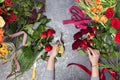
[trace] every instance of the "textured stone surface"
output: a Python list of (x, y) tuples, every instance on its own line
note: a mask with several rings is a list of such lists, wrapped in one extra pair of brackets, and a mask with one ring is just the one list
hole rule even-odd
[[(74, 51), (73, 52), (71, 46), (73, 42), (73, 34), (76, 33), (77, 30), (75, 29), (74, 25), (71, 24), (67, 25), (63, 25), (62, 22), (63, 20), (70, 19), (70, 14), (68, 10), (69, 10), (70, 6), (75, 5), (75, 0), (46, 0), (46, 13), (47, 17), (51, 19), (51, 22), (47, 25), (55, 29), (56, 31), (55, 39), (59, 38), (61, 31), (64, 34), (63, 37), (65, 44), (66, 49), (65, 50), (65, 55), (63, 57), (59, 58), (58, 59), (57, 63), (56, 64), (56, 80), (90, 80), (90, 76), (85, 73), (84, 71), (79, 68), (75, 66), (66, 67), (67, 65), (68, 64), (73, 62), (76, 63), (80, 63), (88, 67), (89, 69), (90, 67), (90, 66), (88, 58), (84, 56), (81, 56)], [(35, 80), (42, 80), (42, 77), (44, 74), (46, 63), (45, 61), (39, 60), (37, 64), (37, 79)], [(4, 65), (0, 65), (0, 80), (6, 80), (6, 77), (9, 73), (11, 69), (10, 67), (11, 67), (10, 63), (8, 63)], [(31, 80), (31, 75), (32, 71), (30, 70), (27, 72), (22, 76), (17, 80)], [(14, 80), (12, 79), (7, 79), (10, 80)]]

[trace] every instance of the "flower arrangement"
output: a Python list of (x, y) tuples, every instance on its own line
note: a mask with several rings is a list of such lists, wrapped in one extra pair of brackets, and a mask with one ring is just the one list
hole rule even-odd
[[(52, 48), (51, 43), (54, 38), (55, 30), (51, 28), (46, 26), (46, 24), (51, 20), (44, 15), (43, 14), (45, 11), (45, 1), (39, 0), (40, 1), (34, 0), (0, 0), (0, 58), (3, 58), (4, 63), (6, 63), (9, 56), (13, 56), (11, 60), (9, 61), (12, 61), (11, 64), (12, 69), (10, 74), (6, 77), (8, 78), (14, 75), (16, 75), (15, 78), (20, 75), (23, 75), (25, 71), (29, 70), (33, 65), (34, 64), (36, 64), (37, 60), (40, 58), (44, 60), (46, 60), (47, 56), (48, 56), (48, 52), (52, 50)], [(36, 78), (34, 77), (33, 77), (33, 80)], [(36, 65), (33, 67), (36, 68)], [(6, 56), (8, 56), (7, 58), (6, 60)], [(36, 73), (32, 74), (35, 75), (35, 74)], [(3, 50), (4, 48), (4, 52)]]
[[(119, 17), (120, 19), (119, 12), (119, 7), (120, 7), (119, 3), (120, 1), (118, 0), (76, 0), (77, 6), (73, 6), (70, 8), (70, 12), (72, 16), (72, 18), (71, 20), (67, 20), (63, 21), (63, 24), (66, 24), (73, 23), (77, 29), (81, 30), (78, 32), (73, 36), (75, 41), (74, 42), (72, 46), (73, 51), (74, 50), (78, 50), (79, 53), (86, 53), (86, 49), (89, 47), (94, 48), (99, 50), (101, 54), (100, 65), (101, 68), (103, 73), (107, 71), (113, 76), (113, 80), (119, 80), (120, 78), (120, 59), (120, 53), (119, 55), (120, 50), (118, 46), (119, 46), (120, 42), (120, 24)], [(100, 77), (101, 79), (102, 80), (105, 80), (105, 78), (103, 79), (103, 77)], [(79, 66), (80, 68), (80, 65), (76, 65)], [(111, 73), (113, 72), (114, 74)]]

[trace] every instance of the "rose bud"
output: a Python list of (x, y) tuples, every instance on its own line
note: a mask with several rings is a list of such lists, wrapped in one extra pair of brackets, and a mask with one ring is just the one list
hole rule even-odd
[(45, 47), (45, 51), (48, 52), (52, 50), (52, 46), (49, 44), (48, 43)]
[(41, 38), (44, 39), (47, 37), (47, 32), (42, 32), (41, 34)]
[(49, 37), (53, 35), (55, 32), (53, 29), (48, 29), (47, 32), (47, 34)]

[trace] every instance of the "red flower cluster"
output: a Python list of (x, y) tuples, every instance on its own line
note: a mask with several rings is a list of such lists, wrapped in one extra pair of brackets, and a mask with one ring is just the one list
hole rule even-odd
[(52, 46), (49, 44), (48, 43), (45, 47), (45, 51), (48, 52), (52, 50)]
[(120, 31), (118, 32), (117, 32), (114, 38), (114, 41), (119, 44), (120, 44)]
[(4, 8), (0, 7), (0, 14), (6, 14), (7, 10)]
[(114, 14), (114, 10), (112, 8), (108, 8), (105, 13), (105, 16), (108, 18), (112, 18)]
[(10, 15), (5, 15), (4, 17), (6, 24), (7, 25), (8, 25), (13, 22), (17, 19), (17, 16), (12, 12), (10, 12)]
[[(79, 47), (80, 47), (85, 50), (92, 44), (92, 42), (91, 38), (95, 36), (95, 33), (97, 29), (97, 27), (92, 27), (94, 28), (87, 27), (87, 29), (82, 29), (77, 33), (74, 35), (74, 39), (75, 41), (72, 45), (72, 49), (74, 50), (78, 48)], [(85, 35), (86, 36), (88, 37), (84, 39), (83, 39)]]
[(116, 29), (120, 28), (120, 20), (117, 18), (112, 18), (111, 22), (111, 26)]
[(46, 31), (41, 33), (41, 38), (44, 39), (48, 37), (54, 36), (52, 35), (56, 33), (55, 32), (53, 29), (49, 29)]
[(12, 7), (12, 1), (10, 0), (4, 0), (4, 5), (10, 7)]
[[(12, 0), (4, 0), (4, 1), (0, 6), (0, 13), (4, 19), (6, 23), (6, 25), (8, 25), (16, 20), (17, 16), (15, 15), (11, 9), (12, 5)], [(8, 8), (9, 8), (9, 9), (8, 10)]]

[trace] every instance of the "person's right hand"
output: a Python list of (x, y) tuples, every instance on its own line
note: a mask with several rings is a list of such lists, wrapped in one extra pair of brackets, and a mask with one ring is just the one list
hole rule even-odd
[(98, 65), (100, 54), (99, 50), (94, 49), (90, 48), (89, 47), (87, 51), (88, 51), (89, 58), (92, 65), (93, 66)]
[(59, 45), (60, 44), (56, 43), (53, 45), (53, 48), (51, 52), (50, 58), (55, 58), (56, 57), (58, 53), (58, 51), (59, 47), (58, 49)]

